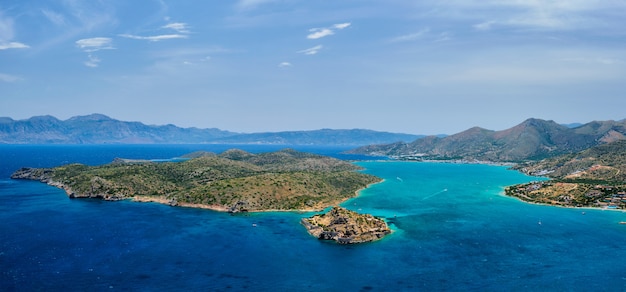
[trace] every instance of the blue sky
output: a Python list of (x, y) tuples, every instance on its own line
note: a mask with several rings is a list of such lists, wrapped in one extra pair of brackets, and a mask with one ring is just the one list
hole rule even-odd
[(603, 0), (535, 1), (456, 0), (444, 1), (359, 1), (241, 0), (237, 1), (65, 0), (3, 0), (0, 4), (0, 115), (19, 119), (48, 114), (64, 119), (78, 115), (101, 113), (117, 119), (156, 124), (173, 124), (185, 127), (216, 128), (240, 132), (359, 128), (419, 134), (455, 133), (474, 126), (497, 130), (508, 128), (532, 117), (565, 123), (626, 119), (626, 1)]

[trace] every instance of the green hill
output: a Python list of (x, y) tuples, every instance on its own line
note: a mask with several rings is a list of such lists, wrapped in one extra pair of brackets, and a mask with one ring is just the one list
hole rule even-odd
[(231, 150), (218, 155), (207, 153), (193, 153), (193, 158), (183, 162), (165, 162), (159, 163), (118, 159), (113, 163), (100, 166), (89, 166), (78, 164), (66, 165), (49, 169), (23, 168), (13, 173), (12, 178), (38, 180), (65, 189), (71, 198), (99, 198), (107, 200), (119, 200), (132, 198), (139, 201), (153, 201), (174, 205), (209, 208), (224, 211), (303, 210), (318, 210), (340, 202), (356, 195), (356, 191), (381, 179), (357, 172), (359, 167), (353, 164), (332, 158), (290, 150), (259, 154), (253, 154), (238, 150)]
[(619, 184), (626, 183), (626, 140), (620, 140), (614, 142), (593, 147), (577, 153), (564, 155), (536, 162), (532, 162), (519, 165), (515, 168), (532, 175), (544, 175), (556, 179), (575, 181), (599, 181)]
[(601, 145), (573, 154), (568, 154), (539, 161), (526, 163), (513, 167), (530, 175), (540, 175), (552, 178), (552, 180), (543, 182), (536, 182), (508, 187), (505, 191), (507, 195), (514, 196), (526, 201), (567, 206), (586, 207), (595, 207), (617, 209), (626, 209), (626, 141), (621, 140)]

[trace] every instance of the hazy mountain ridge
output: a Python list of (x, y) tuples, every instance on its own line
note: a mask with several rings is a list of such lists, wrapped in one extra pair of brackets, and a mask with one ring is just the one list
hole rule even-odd
[(76, 116), (64, 121), (51, 116), (38, 116), (25, 120), (15, 120), (8, 118), (0, 119), (0, 143), (15, 144), (31, 143), (36, 144), (90, 144), (113, 143), (200, 143), (210, 140), (227, 136), (233, 135), (234, 133), (217, 129), (180, 128), (173, 125), (166, 125), (160, 126), (148, 125), (138, 122), (127, 122), (116, 120), (102, 114), (94, 114), (85, 116)]
[(319, 129), (321, 130), (301, 131), (267, 132), (260, 133), (240, 134), (222, 138), (215, 140), (218, 142), (227, 144), (234, 143), (259, 144), (303, 144), (307, 145), (318, 144), (359, 145), (382, 143), (400, 141), (409, 141), (426, 136), (421, 135), (417, 135), (382, 132), (364, 129), (334, 130), (336, 129)]
[(531, 118), (514, 127), (505, 130), (495, 131), (474, 127), (462, 132), (449, 136), (441, 138), (431, 136), (419, 139), (409, 143), (398, 143), (366, 146), (349, 151), (349, 153), (394, 156), (412, 159), (459, 159), (500, 162), (515, 162), (527, 160), (535, 160), (567, 153), (572, 153), (605, 143), (626, 139), (626, 121), (596, 121), (572, 128), (549, 121)]
[(0, 143), (7, 144), (180, 144), (189, 143), (253, 144), (330, 145), (363, 145), (401, 141), (411, 141), (423, 136), (357, 129), (347, 130), (336, 130), (326, 129), (311, 131), (298, 131), (267, 133), (255, 133), (249, 134), (232, 132), (218, 129), (181, 128), (171, 124), (165, 125), (146, 125), (140, 122), (130, 122), (117, 120), (101, 114), (92, 114), (85, 116), (78, 116), (65, 120), (60, 120), (52, 116), (37, 116), (24, 120), (16, 120), (6, 117), (0, 117)]

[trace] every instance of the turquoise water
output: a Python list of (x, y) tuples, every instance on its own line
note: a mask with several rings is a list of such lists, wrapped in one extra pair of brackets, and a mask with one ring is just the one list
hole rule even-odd
[[(7, 171), (0, 171), (0, 287), (4, 290), (178, 290), (210, 290), (237, 291), (241, 290), (336, 291), (431, 291), (435, 290), (514, 291), (626, 291), (625, 258), (626, 226), (617, 223), (626, 220), (626, 213), (612, 211), (567, 209), (529, 204), (501, 195), (504, 185), (536, 180), (500, 166), (398, 162), (356, 162), (368, 172), (386, 180), (362, 191), (359, 197), (343, 203), (344, 207), (386, 218), (395, 232), (380, 241), (356, 246), (345, 246), (316, 240), (309, 236), (298, 221), (308, 213), (286, 212), (259, 213), (237, 216), (205, 210), (171, 207), (152, 203), (110, 202), (95, 200), (70, 200), (61, 190), (34, 182), (9, 180)], [(172, 147), (165, 150), (156, 147), (139, 150), (130, 146), (71, 148), (20, 148), (1, 146), (0, 160), (2, 169), (12, 169), (28, 165), (58, 164), (59, 160), (97, 164), (117, 158), (168, 159), (205, 146)], [(324, 149), (325, 155), (342, 149)], [(141, 153), (132, 158), (129, 153)]]

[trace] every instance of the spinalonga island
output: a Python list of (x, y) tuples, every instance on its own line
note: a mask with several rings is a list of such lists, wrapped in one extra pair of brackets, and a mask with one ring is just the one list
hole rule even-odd
[[(287, 149), (275, 152), (254, 154), (233, 148), (220, 154), (205, 152), (197, 152), (186, 155), (183, 161), (173, 162), (154, 162), (142, 160), (118, 159), (109, 164), (97, 166), (89, 166), (81, 164), (72, 164), (51, 168), (22, 168), (13, 173), (11, 178), (18, 179), (36, 180), (63, 189), (70, 198), (97, 198), (109, 201), (125, 200), (129, 199), (142, 202), (156, 202), (175, 206), (203, 208), (232, 213), (245, 212), (278, 211), (319, 211), (342, 202), (355, 196), (359, 190), (365, 188), (370, 184), (382, 181), (378, 177), (358, 172), (362, 168), (351, 163), (334, 158)], [(371, 223), (371, 216), (353, 213), (350, 217), (360, 222)]]
[(340, 207), (335, 206), (329, 212), (302, 219), (301, 222), (311, 235), (321, 240), (333, 240), (341, 244), (352, 244), (375, 241), (391, 233), (391, 231), (385, 221), (381, 219), (368, 214), (360, 214)]

